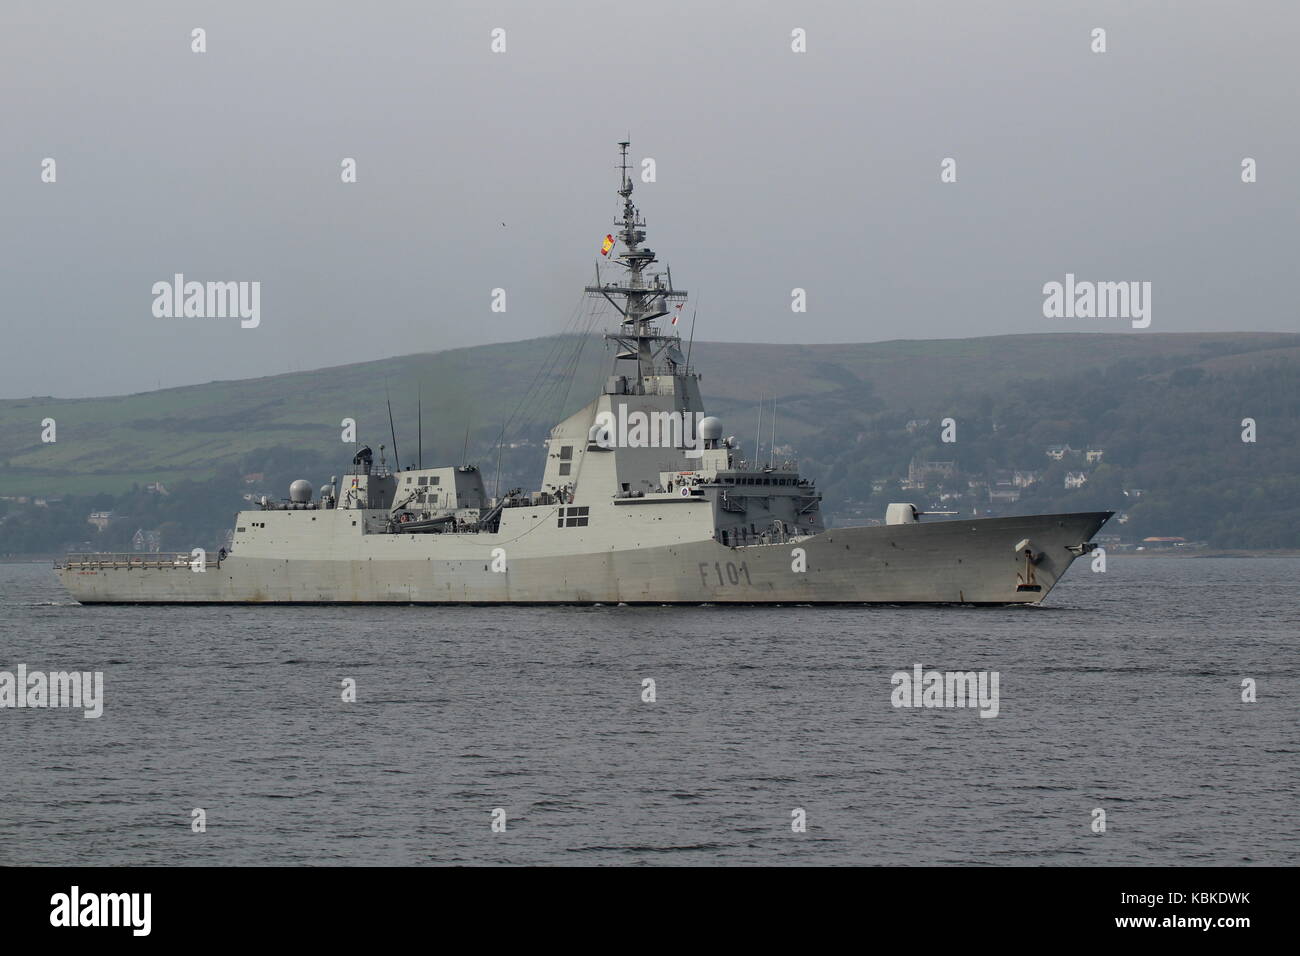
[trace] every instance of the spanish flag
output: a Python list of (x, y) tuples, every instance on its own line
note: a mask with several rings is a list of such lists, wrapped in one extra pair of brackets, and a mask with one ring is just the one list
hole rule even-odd
[(613, 247), (615, 243), (614, 237), (610, 234), (607, 234), (602, 244), (600, 252), (602, 256), (607, 256)]

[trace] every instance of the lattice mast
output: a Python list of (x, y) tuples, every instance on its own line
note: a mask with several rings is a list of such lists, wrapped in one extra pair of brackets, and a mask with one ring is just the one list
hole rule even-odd
[(627, 272), (621, 281), (603, 282), (597, 266), (597, 284), (584, 289), (591, 296), (604, 296), (622, 315), (619, 331), (605, 336), (617, 343), (618, 351), (615, 357), (615, 371), (623, 361), (636, 363), (635, 376), (627, 376), (635, 383), (634, 392), (643, 392), (645, 378), (661, 374), (687, 375), (688, 371), (680, 349), (680, 334), (665, 335), (660, 333), (655, 321), (673, 312), (673, 303), (684, 303), (688, 292), (672, 288), (671, 271), (652, 272), (648, 268), (658, 262), (652, 249), (642, 246), (646, 236), (644, 219), (632, 201), (633, 181), (629, 174), (628, 155), (629, 141), (619, 142), (621, 181), (618, 193), (623, 199), (622, 216), (615, 221), (617, 239), (622, 251), (611, 260)]

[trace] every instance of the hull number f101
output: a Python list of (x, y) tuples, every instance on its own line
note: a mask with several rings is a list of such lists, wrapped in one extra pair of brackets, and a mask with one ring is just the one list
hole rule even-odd
[(733, 586), (743, 583), (747, 585), (753, 585), (746, 562), (742, 562), (738, 565), (733, 562), (722, 563), (716, 562), (711, 565), (706, 562), (699, 562), (699, 569), (703, 585), (711, 586), (712, 578), (716, 577), (717, 586)]

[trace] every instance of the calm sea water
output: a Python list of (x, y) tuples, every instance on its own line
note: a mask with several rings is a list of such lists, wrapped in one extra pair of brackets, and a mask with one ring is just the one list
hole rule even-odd
[[(191, 608), (84, 608), (71, 603), (46, 565), (0, 565), (0, 670), (103, 670), (105, 713), (97, 721), (68, 710), (0, 710), (0, 864), (1292, 864), (1300, 862), (1300, 680), (1296, 559), (1112, 558), (1104, 575), (1079, 562), (1042, 608)], [(890, 675), (919, 663), (932, 669), (999, 671), (1000, 715), (982, 720), (975, 710), (894, 709)], [(1244, 677), (1258, 681), (1258, 703), (1240, 701)], [(807, 813), (807, 833), (790, 832), (794, 807)], [(358, 701), (342, 702), (341, 680), (355, 678)], [(207, 811), (207, 832), (190, 831), (195, 807)], [(1089, 829), (1098, 806), (1108, 814), (1105, 834)], [(491, 831), (494, 807), (506, 812), (506, 832)], [(644, 678), (655, 680), (656, 702), (641, 701)]]

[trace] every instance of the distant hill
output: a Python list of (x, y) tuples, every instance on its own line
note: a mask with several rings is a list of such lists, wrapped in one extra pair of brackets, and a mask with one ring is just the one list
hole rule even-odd
[[(1137, 350), (1089, 368), (1088, 360), (1059, 362), (1049, 376), (1004, 374), (998, 382), (977, 374), (956, 380), (904, 409), (881, 408), (854, 416), (851, 431), (835, 423), (798, 441), (802, 468), (818, 476), (830, 507), (867, 520), (880, 515), (889, 501), (913, 501), (933, 510), (1003, 514), (1109, 509), (1120, 512), (1106, 530), (1136, 544), (1147, 536), (1178, 537), (1226, 548), (1283, 549), (1300, 547), (1300, 354), (1291, 335), (1270, 343), (1231, 336), (1197, 340), (1179, 336), (1178, 345), (1194, 344), (1193, 350)], [(956, 442), (943, 441), (943, 419), (953, 419)], [(1255, 442), (1242, 441), (1246, 419), (1253, 423)]]
[[(416, 392), (423, 394), (425, 461), (460, 461), (468, 427), (470, 459), (490, 460), (504, 421), (510, 420), (507, 437), (540, 437), (549, 426), (591, 399), (608, 369), (609, 355), (599, 338), (557, 337), (407, 356), (305, 372), (90, 399), (37, 398), (0, 401), (0, 495), (116, 493), (151, 482), (209, 478), (260, 449), (277, 448), (344, 465), (351, 451), (339, 441), (341, 419), (356, 418), (362, 443), (391, 445), (384, 395), (391, 395), (402, 458), (411, 463), (416, 453)], [(1179, 369), (1200, 368), (1211, 374), (1259, 374), (1300, 365), (1300, 336), (1266, 333), (1149, 334), (1023, 334), (969, 339), (805, 346), (695, 342), (692, 357), (711, 413), (722, 416), (729, 434), (752, 435), (760, 395), (777, 403), (777, 443), (796, 441), (830, 428), (852, 435), (876, 413), (934, 409), (950, 398), (1052, 392), (1063, 379), (1127, 366), (1171, 374)], [(41, 443), (41, 420), (56, 419), (57, 442)]]
[[(889, 501), (912, 501), (926, 509), (986, 514), (1110, 509), (1123, 514), (1106, 529), (1134, 542), (1146, 536), (1180, 537), (1226, 548), (1300, 548), (1300, 335), (1263, 333), (1131, 334), (1028, 335), (956, 340), (801, 346), (696, 342), (692, 352), (708, 407), (751, 453), (760, 395), (767, 401), (759, 455), (770, 455), (771, 402), (775, 400), (777, 457), (795, 456), (825, 494), (825, 511), (847, 521), (878, 521)], [(391, 396), (402, 463), (417, 457), (416, 394), (424, 407), (424, 464), (479, 462), (494, 492), (499, 461), (500, 489), (538, 486), (543, 458), (539, 443), (551, 425), (593, 398), (611, 358), (600, 338), (564, 336), (369, 362), (316, 371), (95, 399), (0, 400), (0, 554), (49, 553), (69, 546), (127, 550), (136, 532), (153, 532), (165, 551), (214, 546), (248, 496), (283, 497), (291, 480), (343, 474), (355, 447), (340, 442), (341, 419), (356, 418), (361, 443), (391, 446), (386, 399)], [(96, 533), (85, 521), (91, 512), (113, 513), (106, 529)], [(56, 420), (57, 442), (41, 443), (41, 421)], [(1242, 419), (1256, 420), (1257, 442), (1241, 441)], [(1046, 451), (1064, 443), (1077, 450), (1057, 462)], [(952, 418), (957, 441), (943, 441), (942, 424)]]

